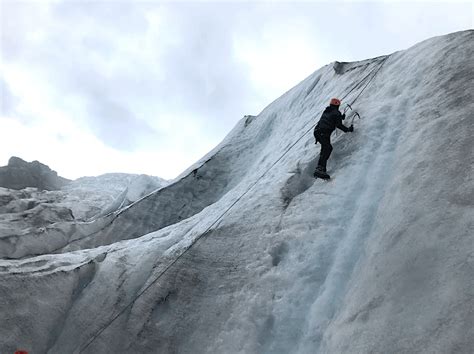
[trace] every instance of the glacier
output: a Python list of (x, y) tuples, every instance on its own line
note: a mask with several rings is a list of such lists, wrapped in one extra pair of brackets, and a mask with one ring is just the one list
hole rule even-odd
[[(334, 62), (321, 68), (254, 116), (245, 116), (217, 147), (168, 184), (129, 200), (125, 195), (103, 211), (81, 220), (64, 220), (0, 237), (0, 352), (9, 354), (20, 348), (35, 353), (471, 353), (474, 346), (474, 113), (474, 30), (468, 30), (426, 40), (408, 49), (377, 58), (347, 63)], [(315, 145), (312, 130), (331, 97), (345, 97), (343, 104), (357, 99), (352, 108), (362, 117), (354, 120), (355, 132), (333, 137), (334, 151), (328, 163), (330, 182), (312, 178), (320, 147)], [(370, 82), (363, 80), (369, 72), (378, 72)], [(87, 214), (77, 199), (76, 208)]]

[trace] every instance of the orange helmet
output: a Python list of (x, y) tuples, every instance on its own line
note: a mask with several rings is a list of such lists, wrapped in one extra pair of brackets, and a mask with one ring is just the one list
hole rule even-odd
[(341, 102), (340, 100), (336, 98), (332, 98), (330, 101), (330, 105), (340, 106)]

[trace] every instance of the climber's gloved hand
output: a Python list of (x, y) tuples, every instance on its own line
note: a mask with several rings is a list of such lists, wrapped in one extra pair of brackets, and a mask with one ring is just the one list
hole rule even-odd
[(344, 112), (342, 115), (342, 119), (343, 121), (346, 117), (346, 115)]
[(354, 131), (353, 125), (352, 125), (348, 128), (349, 130), (347, 131), (352, 132)]

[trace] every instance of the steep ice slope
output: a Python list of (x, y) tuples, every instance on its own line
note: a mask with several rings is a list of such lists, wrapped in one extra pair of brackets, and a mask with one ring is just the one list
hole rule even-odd
[[(116, 230), (103, 232), (110, 242), (130, 237), (123, 234), (138, 228), (143, 232), (153, 227), (168, 226), (141, 237), (81, 251), (0, 262), (0, 312), (5, 320), (0, 323), (0, 348), (7, 353), (19, 347), (38, 352), (132, 353), (139, 352), (166, 353), (334, 353), (469, 352), (474, 345), (473, 242), (474, 199), (473, 104), (472, 96), (474, 31), (467, 31), (427, 40), (405, 51), (393, 53), (354, 105), (364, 119), (355, 122), (356, 133), (337, 136), (329, 166), (333, 181), (314, 180), (311, 175), (318, 154), (309, 132), (274, 166), (275, 161), (312, 126), (331, 96), (342, 96), (385, 58), (325, 66), (266, 108), (259, 116), (242, 120), (230, 136), (208, 157), (210, 161), (194, 166), (164, 191), (152, 194), (115, 215)], [(182, 207), (173, 203), (178, 199), (194, 203), (180, 222), (175, 214)], [(169, 216), (163, 219), (154, 203), (170, 207)], [(345, 100), (349, 102), (361, 92), (362, 85)], [(100, 244), (101, 232), (89, 238)], [(106, 328), (121, 310), (122, 314)], [(182, 253), (197, 238), (195, 245)], [(99, 333), (86, 349), (85, 345)], [(125, 307), (140, 294), (130, 307)]]

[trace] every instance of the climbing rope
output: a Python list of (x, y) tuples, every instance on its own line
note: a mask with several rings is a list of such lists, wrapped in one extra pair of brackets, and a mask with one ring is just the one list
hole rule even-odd
[[(362, 89), (359, 93), (350, 104), (352, 106), (357, 100), (361, 95), (363, 92), (375, 77), (381, 69), (387, 60), (389, 56), (386, 56), (382, 61), (381, 63), (371, 78)], [(346, 97), (349, 95), (347, 94), (344, 96)], [(372, 72), (374, 70), (373, 68)]]
[[(354, 85), (351, 90), (342, 97), (341, 100), (342, 101), (349, 96), (350, 92), (351, 93), (362, 84), (366, 79), (372, 75), (371, 79), (370, 79), (353, 101), (351, 103), (347, 103), (347, 106), (343, 113), (346, 113), (348, 107), (352, 110), (352, 105), (355, 103), (362, 93), (367, 87), (377, 74), (385, 63), (389, 56), (387, 56), (381, 60), (381, 62), (378, 67), (376, 66), (365, 76)], [(356, 114), (352, 117), (352, 121), (351, 124), (353, 124), (354, 119), (357, 114), (360, 120), (360, 116), (356, 111)], [(336, 129), (335, 134), (337, 137), (337, 131)]]
[[(381, 60), (382, 63), (378, 66), (380, 67), (375, 66), (369, 73), (355, 84), (352, 88), (352, 89), (347, 92), (341, 99), (341, 101), (343, 101), (357, 88), (369, 77), (373, 74), (376, 69), (377, 71), (376, 73), (375, 71), (374, 77), (380, 69), (383, 64), (384, 64), (388, 57), (387, 55), (385, 58)], [(357, 100), (355, 100), (349, 105), (351, 105)], [(371, 81), (370, 79), (369, 82)], [(363, 91), (365, 88), (362, 90)]]
[[(79, 345), (76, 349), (79, 348), (78, 352), (74, 351), (74, 353), (83, 353), (108, 327), (130, 307), (149, 289), (175, 264), (201, 239), (210, 231), (212, 227), (218, 223), (246, 194), (250, 192), (253, 188), (285, 155), (313, 129), (315, 125), (313, 123), (310, 128), (303, 133), (293, 144), (289, 146), (277, 160), (241, 195), (228, 207), (224, 211), (211, 225), (207, 227), (205, 231), (199, 235), (168, 265), (160, 272), (161, 273), (143, 289), (121, 310), (116, 314), (106, 323), (86, 342), (84, 346)], [(373, 75), (350, 105), (352, 105), (361, 95), (380, 70), (388, 58), (388, 56), (384, 58), (379, 66), (374, 68), (351, 89), (343, 98), (344, 99), (360, 85), (373, 73)]]

